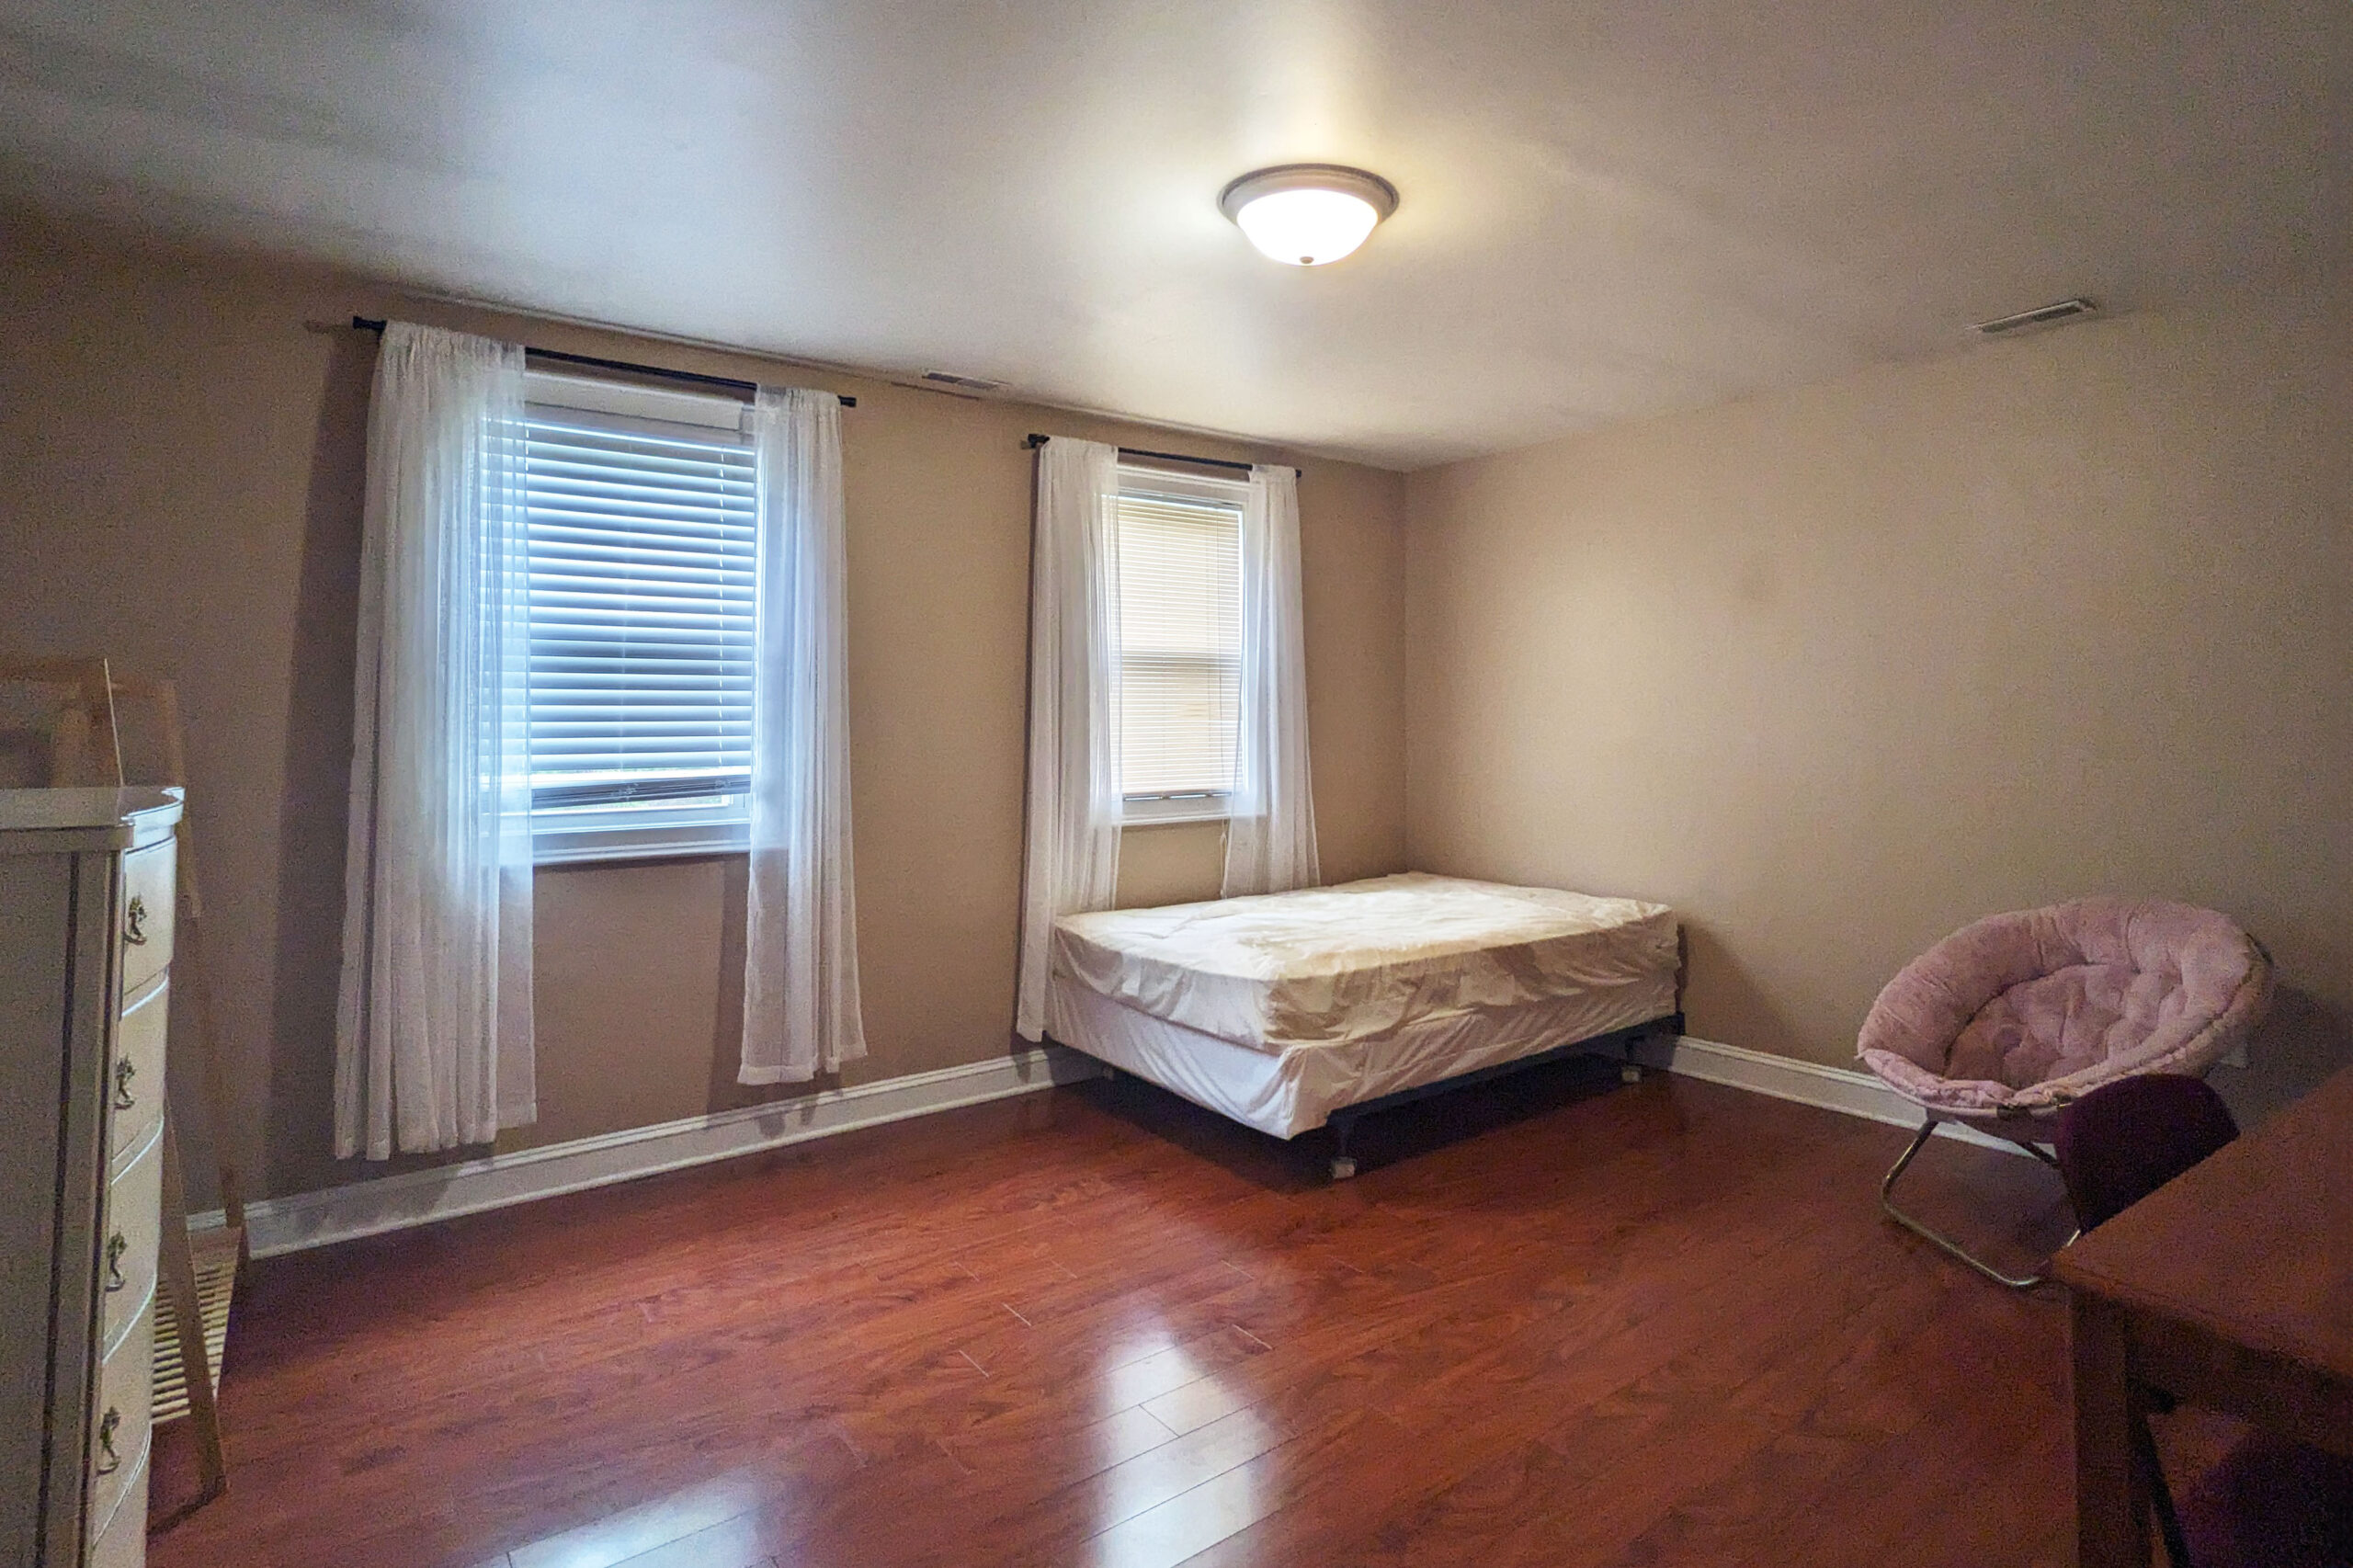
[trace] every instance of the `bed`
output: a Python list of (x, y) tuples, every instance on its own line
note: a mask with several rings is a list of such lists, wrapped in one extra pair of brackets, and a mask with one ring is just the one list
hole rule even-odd
[(1678, 1032), (1679, 928), (1671, 909), (1640, 901), (1413, 873), (1289, 892), (1164, 907), (1072, 915), (1057, 921), (1047, 1032), (1055, 1040), (1259, 1131), (1285, 1139), (1330, 1124), (1338, 1135), (1334, 1177), (1355, 1173), (1347, 1138), (1360, 1115), (1572, 1051), (1625, 1045), (1648, 1033)]

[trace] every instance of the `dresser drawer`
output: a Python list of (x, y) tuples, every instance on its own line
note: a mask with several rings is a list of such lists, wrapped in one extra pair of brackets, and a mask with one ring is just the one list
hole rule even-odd
[(120, 927), (122, 993), (126, 997), (168, 964), (172, 951), (176, 920), (176, 840), (166, 839), (122, 857), (123, 900)]
[(165, 1103), (169, 981), (165, 977), (129, 1002), (118, 1025), (114, 1051), (105, 1085), (109, 1118), (108, 1153), (110, 1170), (120, 1171), (127, 1157), (141, 1146), (148, 1131), (157, 1124)]
[(90, 1568), (139, 1568), (144, 1562), (150, 1475), (147, 1456), (142, 1455), (135, 1473), (124, 1488), (112, 1515), (99, 1528), (85, 1560)]
[(144, 1143), (132, 1151), (127, 1166), (112, 1179), (107, 1197), (101, 1264), (102, 1317), (101, 1351), (113, 1346), (127, 1329), (139, 1304), (152, 1295), (157, 1276), (162, 1158), (161, 1127), (152, 1127)]
[(89, 1519), (108, 1519), (136, 1475), (148, 1445), (153, 1377), (153, 1335), (154, 1296), (152, 1292), (139, 1306), (128, 1330), (105, 1358), (99, 1372), (89, 1456)]

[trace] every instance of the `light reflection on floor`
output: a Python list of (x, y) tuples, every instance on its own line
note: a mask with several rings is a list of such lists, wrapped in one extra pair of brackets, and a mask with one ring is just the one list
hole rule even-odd
[(676, 1541), (698, 1536), (694, 1551), (677, 1557), (679, 1562), (716, 1565), (728, 1538), (740, 1537), (753, 1554), (741, 1560), (756, 1562), (767, 1549), (759, 1543), (763, 1528), (756, 1509), (778, 1496), (782, 1477), (736, 1471), (687, 1487), (585, 1526), (523, 1546), (511, 1553), (511, 1568), (609, 1568)]
[(1102, 1568), (1141, 1568), (1176, 1563), (1224, 1538), (1239, 1521), (1256, 1517), (1261, 1468), (1245, 1461), (1279, 1446), (1284, 1437), (1262, 1412), (1212, 1372), (1180, 1386), (1180, 1390), (1231, 1407), (1228, 1413), (1110, 1471), (1099, 1494), (1087, 1560)]

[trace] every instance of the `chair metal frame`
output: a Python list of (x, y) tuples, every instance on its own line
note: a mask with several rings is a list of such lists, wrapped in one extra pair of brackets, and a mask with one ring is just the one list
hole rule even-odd
[[(1901, 1176), (1940, 1126), (1946, 1123), (1973, 1127), (2014, 1143), (2056, 1173), (2059, 1168), (2055, 1155), (2048, 1145), (2024, 1131), (2014, 1131), (1995, 1122), (1943, 1116), (1927, 1110), (1922, 1127), (1881, 1183), (1881, 1203), (1885, 1214), (1942, 1252), (1987, 1278), (2013, 1290), (2028, 1290), (2042, 1283), (2045, 1277), (2040, 1273), (2013, 1277), (1968, 1250), (1958, 1242), (1897, 1206), (1892, 1193)], [(2082, 1233), (2079, 1225), (2067, 1239), (2070, 1244)]]
[[(2075, 1099), (2136, 1074), (2127, 1072), (2073, 1094), (2060, 1094), (2030, 1109), (2012, 1108), (1963, 1111), (1940, 1108), (1922, 1102), (1887, 1080), (1881, 1081), (1923, 1110), (1924, 1124), (1881, 1183), (1881, 1207), (1891, 1219), (1987, 1279), (2014, 1290), (2030, 1290), (2044, 1282), (2043, 1273), (2011, 1276), (1896, 1204), (1893, 1189), (1941, 1123), (1951, 1122), (2011, 1142), (2055, 1172), (2061, 1169), (2052, 1145), (2054, 1134), (2045, 1131)], [(2243, 1047), (2267, 1005), (2274, 960), (2257, 938), (2241, 932), (2255, 949), (2257, 964), (2239, 994), (2244, 997), (2247, 984), (2262, 987), (2249, 1016), (2241, 1017), (2236, 1034), (2224, 1038), (2210, 1026), (2208, 1049), (2187, 1061), (2153, 1070), (2201, 1076), (2214, 1062)], [(2076, 1224), (2063, 1248), (2083, 1234), (2082, 1212), (2076, 1210)], [(2237, 1012), (2240, 1005), (2234, 997), (2231, 1011)]]

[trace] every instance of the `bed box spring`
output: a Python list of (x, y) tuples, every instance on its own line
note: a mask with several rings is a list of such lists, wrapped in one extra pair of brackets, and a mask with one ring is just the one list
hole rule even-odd
[(1671, 971), (1573, 996), (1483, 1012), (1449, 1014), (1404, 1025), (1389, 1036), (1271, 1051), (1247, 1047), (1137, 1010), (1060, 975), (1049, 994), (1048, 1033), (1052, 1040), (1153, 1083), (1234, 1120), (1284, 1139), (1324, 1125), (1335, 1111), (1672, 1016), (1676, 1010), (1675, 973)]

